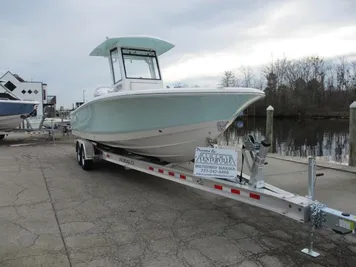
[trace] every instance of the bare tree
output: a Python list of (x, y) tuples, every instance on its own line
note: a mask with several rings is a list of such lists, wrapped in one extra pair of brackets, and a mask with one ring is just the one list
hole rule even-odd
[(253, 82), (253, 83), (252, 87), (255, 88), (262, 90), (266, 87), (267, 83), (266, 82), (266, 78), (264, 76), (262, 71), (260, 71), (259, 77), (254, 79)]
[(337, 64), (336, 70), (337, 84), (337, 88), (339, 91), (342, 90), (346, 90), (348, 86), (347, 74), (348, 74), (348, 65), (345, 57), (343, 56), (344, 57), (339, 57), (339, 64)]
[(317, 56), (313, 56), (313, 57), (308, 58), (309, 62), (311, 65), (311, 77), (309, 78), (317, 80), (318, 82), (323, 84), (324, 82), (325, 76), (325, 72), (326, 68), (324, 62), (324, 60)]
[(221, 81), (220, 86), (225, 87), (234, 87), (236, 82), (236, 78), (233, 72), (231, 71), (225, 71), (221, 79)]
[(173, 88), (183, 88), (187, 87), (187, 85), (180, 82), (176, 82), (173, 86)]
[(272, 73), (276, 75), (277, 81), (276, 79), (276, 83), (277, 89), (280, 85), (288, 83), (288, 79), (287, 75), (289, 64), (290, 66), (290, 61), (288, 61), (286, 57), (283, 57), (283, 58), (273, 61), (266, 65), (262, 67), (261, 71), (265, 77), (269, 76)]
[(326, 67), (325, 74), (325, 88), (330, 91), (333, 91), (335, 88), (334, 84), (335, 86), (336, 77), (334, 71), (334, 69), (332, 65), (330, 65)]
[(235, 86), (238, 87), (243, 87), (243, 80), (239, 78), (236, 78), (235, 82)]
[(356, 90), (356, 60), (354, 61), (352, 61), (351, 64), (351, 73), (350, 77), (351, 85), (353, 90)]
[(318, 56), (310, 56), (299, 59), (289, 60), (285, 57), (273, 61), (267, 64), (260, 69), (260, 78), (253, 73), (250, 66), (242, 66), (237, 68), (238, 72), (237, 79), (232, 71), (226, 71), (221, 79), (222, 86), (239, 86), (259, 88), (265, 91), (266, 96), (263, 100), (256, 102), (256, 112), (264, 116), (266, 105), (271, 105), (275, 107), (280, 116), (348, 116), (348, 105), (356, 98), (356, 61), (352, 62), (348, 62), (346, 57), (341, 57), (338, 62), (330, 60), (325, 60)]
[(254, 76), (253, 72), (251, 68), (247, 66), (241, 66), (239, 69), (242, 76), (242, 84), (244, 87), (248, 87), (252, 86), (252, 84)]

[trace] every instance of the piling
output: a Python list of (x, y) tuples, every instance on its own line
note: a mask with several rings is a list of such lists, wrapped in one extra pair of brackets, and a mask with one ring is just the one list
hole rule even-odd
[(270, 151), (272, 152), (274, 148), (273, 143), (273, 122), (274, 108), (270, 105), (269, 105), (266, 110), (267, 114), (266, 125), (266, 140), (271, 144)]
[(350, 105), (350, 109), (349, 128), (349, 166), (356, 166), (356, 101), (355, 101)]

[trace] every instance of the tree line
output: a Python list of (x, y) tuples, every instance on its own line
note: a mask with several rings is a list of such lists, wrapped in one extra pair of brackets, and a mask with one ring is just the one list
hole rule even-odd
[(246, 112), (248, 115), (259, 116), (265, 116), (267, 105), (273, 105), (275, 116), (280, 117), (348, 117), (349, 113), (349, 105), (356, 100), (356, 61), (350, 61), (345, 57), (341, 57), (336, 60), (327, 61), (321, 57), (315, 56), (310, 56), (299, 59), (290, 60), (285, 57), (271, 62), (263, 66), (257, 71), (253, 71), (251, 67), (247, 66), (243, 66), (239, 67), (237, 72), (231, 71), (225, 71), (220, 81), (220, 87), (251, 87), (263, 90), (266, 94), (265, 98), (250, 106)]

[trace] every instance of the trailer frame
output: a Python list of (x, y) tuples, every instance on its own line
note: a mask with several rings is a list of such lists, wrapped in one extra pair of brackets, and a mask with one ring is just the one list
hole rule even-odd
[(28, 128), (23, 128), (21, 127), (23, 123), (23, 121), (20, 125), (19, 128), (13, 129), (14, 130), (4, 132), (0, 131), (0, 141), (4, 139), (6, 137), (13, 134), (35, 135), (46, 135), (46, 133), (49, 137), (52, 136), (55, 131), (54, 128), (41, 128), (43, 127), (43, 123), (46, 118), (46, 115), (44, 115), (41, 120), (38, 128), (32, 128), (32, 126), (28, 118), (25, 118), (25, 120), (28, 126), (31, 126)]
[[(315, 158), (311, 157), (308, 158), (308, 196), (302, 196), (289, 192), (264, 182), (263, 166), (267, 164), (265, 160), (270, 146), (267, 142), (263, 141), (259, 143), (255, 141), (253, 137), (249, 135), (245, 139), (241, 150), (242, 154), (242, 162), (241, 173), (234, 180), (226, 180), (217, 178), (199, 177), (193, 174), (194, 163), (190, 162), (182, 164), (172, 164), (159, 161), (155, 159), (130, 153), (124, 150), (108, 147), (93, 141), (78, 138), (74, 140), (78, 164), (86, 171), (92, 169), (95, 161), (103, 160), (120, 165), (127, 169), (132, 169), (161, 178), (228, 198), (232, 199), (282, 215), (301, 223), (309, 225), (309, 234), (308, 247), (303, 249), (302, 252), (313, 257), (318, 257), (320, 254), (313, 249), (313, 235), (315, 230), (322, 228), (330, 228), (340, 234), (355, 233), (356, 225), (356, 216), (351, 214), (330, 208), (314, 199), (314, 189), (316, 177), (324, 174), (316, 174)], [(244, 160), (251, 174), (250, 176), (243, 173)], [(210, 145), (216, 148), (220, 147), (216, 145)]]

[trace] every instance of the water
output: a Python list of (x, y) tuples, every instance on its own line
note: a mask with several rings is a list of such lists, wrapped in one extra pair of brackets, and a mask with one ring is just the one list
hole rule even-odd
[[(274, 118), (274, 145), (273, 152), (282, 155), (305, 158), (309, 156), (315, 156), (317, 160), (347, 165), (349, 148), (348, 140), (349, 136), (349, 123), (348, 119), (323, 120), (310, 120), (284, 119), (278, 119)], [(220, 144), (232, 146), (241, 146), (245, 135), (252, 134), (258, 140), (263, 140), (265, 137), (265, 132), (266, 122), (265, 118), (244, 118), (238, 120), (232, 125), (228, 129), (219, 140)]]

